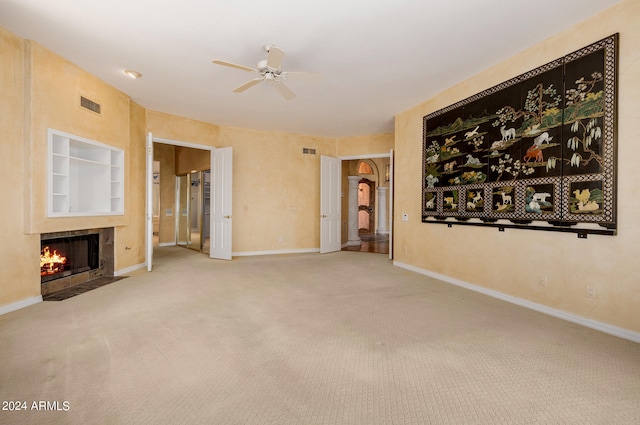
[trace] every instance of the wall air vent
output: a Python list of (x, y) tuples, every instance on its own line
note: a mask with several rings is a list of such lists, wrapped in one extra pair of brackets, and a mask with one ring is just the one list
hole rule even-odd
[(101, 114), (101, 105), (83, 96), (81, 96), (80, 101), (80, 106), (93, 112), (99, 114)]
[(316, 153), (316, 149), (314, 148), (303, 148), (303, 154), (310, 154), (315, 155)]

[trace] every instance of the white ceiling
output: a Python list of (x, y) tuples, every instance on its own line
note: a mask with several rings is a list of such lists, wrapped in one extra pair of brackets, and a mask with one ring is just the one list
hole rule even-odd
[[(107, 0), (0, 0), (0, 25), (23, 38), (33, 40), (74, 63), (130, 96), (132, 100), (146, 108), (226, 126), (334, 137), (392, 133), (395, 115), (420, 103), (451, 86), (607, 8), (621, 0), (272, 0), (268, 1), (252, 0)], [(297, 96), (294, 100), (286, 101), (268, 84), (262, 83), (241, 94), (233, 93), (233, 89), (255, 76), (251, 73), (212, 64), (213, 58), (253, 67), (266, 56), (262, 46), (266, 43), (276, 45), (286, 52), (283, 64), (284, 71), (310, 71), (324, 73), (325, 82), (287, 82)], [(134, 80), (122, 74), (125, 68), (142, 72), (143, 78)]]

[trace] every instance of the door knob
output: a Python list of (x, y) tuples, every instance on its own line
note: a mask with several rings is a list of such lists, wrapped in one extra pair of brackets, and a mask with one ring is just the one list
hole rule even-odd
[(231, 218), (231, 215), (225, 215), (224, 218), (229, 219)]
[(325, 218), (328, 216), (323, 214), (322, 213), (321, 218)]

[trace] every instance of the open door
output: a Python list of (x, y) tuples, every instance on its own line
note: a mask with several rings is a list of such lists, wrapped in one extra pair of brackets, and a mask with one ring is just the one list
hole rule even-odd
[(146, 216), (146, 236), (145, 241), (147, 270), (151, 272), (153, 261), (153, 155), (153, 140), (152, 133), (149, 131), (146, 141), (146, 204), (145, 208)]
[(389, 221), (388, 225), (389, 233), (389, 259), (393, 260), (393, 218), (394, 196), (394, 151), (392, 148), (390, 151), (389, 176), (389, 200), (388, 198), (389, 206)]
[(341, 250), (341, 229), (340, 225), (341, 213), (341, 160), (336, 158), (325, 156), (321, 156), (321, 182), (320, 187), (321, 193), (320, 218), (320, 253), (325, 253), (337, 251)]
[(216, 148), (211, 151), (211, 164), (212, 194), (210, 204), (211, 221), (210, 230), (210, 257), (218, 259), (232, 260), (232, 147), (226, 147), (224, 148)]

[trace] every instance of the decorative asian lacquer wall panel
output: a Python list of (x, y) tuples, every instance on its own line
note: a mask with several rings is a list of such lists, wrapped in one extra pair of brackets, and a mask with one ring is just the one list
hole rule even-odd
[(589, 233), (616, 234), (616, 184), (615, 180), (616, 134), (616, 76), (618, 35), (616, 34), (580, 50), (424, 117), (423, 138), (422, 221), (500, 226)]

